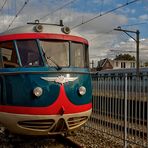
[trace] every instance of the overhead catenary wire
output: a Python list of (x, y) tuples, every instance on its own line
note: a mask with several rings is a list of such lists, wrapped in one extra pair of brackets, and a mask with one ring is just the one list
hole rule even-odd
[(38, 20), (42, 20), (48, 16), (49, 16), (54, 13), (61, 9), (62, 9), (69, 5), (75, 1), (77, 0), (71, 0), (71, 1), (61, 6), (54, 10), (43, 16), (38, 19)]
[(26, 0), (23, 5), (16, 14), (10, 24), (8, 25), (7, 30), (9, 29), (15, 20), (19, 15), (26, 5), (28, 4), (29, 0)]
[(108, 31), (103, 33), (101, 33), (88, 41), (91, 42), (95, 40), (100, 36), (102, 36), (102, 34), (111, 34), (109, 33), (113, 32), (113, 30)]
[(74, 29), (80, 26), (90, 22), (98, 18), (110, 13), (122, 8), (133, 3), (134, 3), (138, 1), (142, 1), (140, 0), (133, 0), (129, 2), (127, 2), (119, 6), (105, 12), (101, 14), (97, 15), (94, 17), (88, 20), (86, 20), (86, 21), (72, 27), (70, 28), (73, 29)]
[(131, 24), (120, 25), (122, 26), (120, 27), (125, 27), (136, 26), (148, 24), (148, 22), (144, 21), (146, 22), (142, 22)]
[(0, 12), (1, 12), (5, 5), (7, 1), (8, 0), (5, 0), (1, 8), (0, 7)]

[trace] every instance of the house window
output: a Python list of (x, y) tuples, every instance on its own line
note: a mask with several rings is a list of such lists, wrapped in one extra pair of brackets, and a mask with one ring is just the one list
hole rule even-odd
[(121, 68), (126, 68), (126, 63), (125, 62), (121, 62)]
[(118, 62), (116, 62), (116, 67), (118, 67)]
[(131, 68), (135, 68), (135, 63), (133, 62), (131, 62)]

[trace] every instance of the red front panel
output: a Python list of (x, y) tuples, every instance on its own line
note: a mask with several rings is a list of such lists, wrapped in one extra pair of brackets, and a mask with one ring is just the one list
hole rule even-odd
[(92, 107), (92, 103), (91, 103), (84, 105), (75, 105), (71, 103), (67, 97), (65, 92), (64, 87), (62, 84), (60, 87), (60, 93), (57, 99), (51, 106), (45, 107), (26, 107), (10, 106), (5, 106), (1, 105), (0, 108), (0, 112), (4, 112), (20, 114), (24, 114), (41, 115), (50, 115), (65, 114), (69, 114), (83, 112), (91, 109)]

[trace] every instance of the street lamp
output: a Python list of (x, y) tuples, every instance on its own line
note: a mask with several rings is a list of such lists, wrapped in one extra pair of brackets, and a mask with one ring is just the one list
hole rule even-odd
[[(120, 26), (116, 28), (113, 30), (120, 31), (121, 31), (125, 33), (130, 37), (136, 42), (136, 66), (137, 76), (139, 76), (139, 34), (140, 34), (139, 30), (134, 31), (122, 29), (121, 28)], [(128, 33), (135, 33), (136, 34), (136, 38), (135, 38)]]

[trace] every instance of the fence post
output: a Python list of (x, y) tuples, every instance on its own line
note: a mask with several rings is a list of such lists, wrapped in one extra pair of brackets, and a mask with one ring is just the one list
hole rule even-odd
[(127, 72), (125, 75), (125, 90), (124, 103), (124, 148), (127, 148)]
[[(147, 114), (146, 112), (147, 116), (146, 118), (147, 128), (147, 132), (146, 137), (147, 135), (146, 147), (148, 147), (148, 97), (145, 98), (147, 98), (146, 101), (147, 102), (146, 105), (146, 110)], [(148, 89), (146, 89), (146, 92), (148, 92)], [(147, 93), (147, 95), (148, 95), (148, 94)]]

